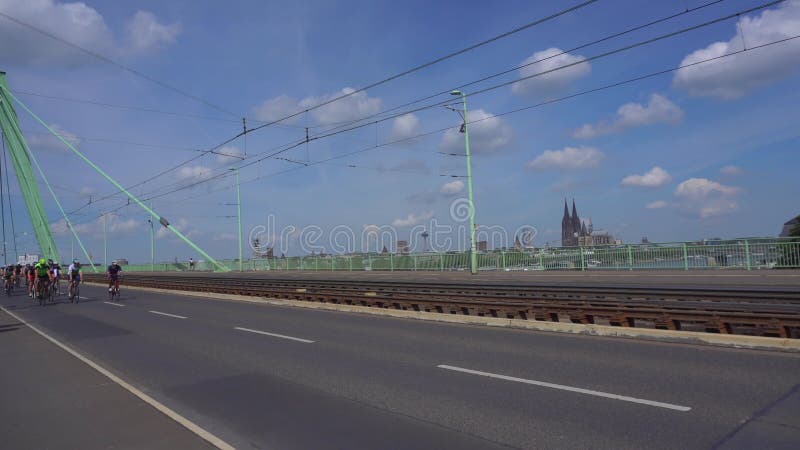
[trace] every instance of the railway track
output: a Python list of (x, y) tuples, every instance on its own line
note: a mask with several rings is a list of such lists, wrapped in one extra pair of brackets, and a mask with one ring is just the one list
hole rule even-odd
[[(404, 281), (358, 281), (314, 279), (308, 280), (226, 276), (210, 274), (177, 275), (125, 274), (124, 285), (187, 291), (219, 293), (363, 306), (381, 308), (545, 321), (664, 329), (795, 338), (800, 338), (800, 292), (751, 289), (734, 290), (626, 287), (597, 287), (527, 284), (465, 284)], [(86, 281), (102, 281), (104, 276), (87, 274)]]

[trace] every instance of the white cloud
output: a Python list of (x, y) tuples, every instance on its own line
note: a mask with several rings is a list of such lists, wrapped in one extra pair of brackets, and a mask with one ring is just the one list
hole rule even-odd
[(738, 204), (735, 197), (741, 192), (740, 188), (726, 185), (704, 178), (691, 178), (679, 184), (674, 192), (679, 201), (678, 205), (684, 213), (704, 219), (728, 214), (738, 210)]
[[(591, 72), (591, 64), (587, 62), (518, 82), (512, 85), (512, 92), (521, 95), (535, 94), (542, 95), (556, 93), (563, 90), (576, 80), (585, 76)], [(519, 72), (521, 78), (561, 67), (584, 60), (584, 56), (567, 54), (559, 55), (563, 51), (557, 48), (549, 48), (549, 49), (537, 52), (522, 62), (524, 65), (550, 57), (543, 61), (522, 67)]]
[[(31, 133), (24, 137), (30, 149), (34, 151), (57, 151), (70, 152), (69, 148), (57, 137), (45, 131), (41, 133)], [(58, 124), (51, 124), (50, 128), (62, 137), (73, 146), (77, 147), (82, 141), (74, 134), (68, 131)]]
[[(468, 128), (471, 154), (490, 154), (510, 143), (513, 135), (511, 127), (500, 117), (495, 117), (482, 109), (476, 109), (468, 112)], [(464, 134), (459, 132), (458, 126), (446, 131), (439, 145), (441, 149), (452, 151), (464, 151), (465, 145)]]
[[(93, 236), (103, 233), (104, 227), (104, 219), (106, 222), (105, 226), (108, 233), (115, 236), (128, 235), (145, 229), (146, 225), (145, 221), (137, 221), (134, 219), (125, 219), (116, 214), (110, 213), (104, 216), (99, 217), (92, 221), (83, 223), (73, 223), (73, 227), (80, 237)], [(71, 236), (72, 233), (64, 220), (62, 219), (49, 225), (52, 233), (57, 236)]]
[[(379, 98), (370, 98), (365, 91), (354, 93), (354, 94), (313, 110), (309, 113), (321, 124), (326, 125), (330, 125), (342, 122), (356, 120), (379, 112), (383, 101)], [(355, 92), (355, 88), (345, 87), (341, 91), (330, 94), (317, 97), (307, 97), (300, 101), (299, 105), (302, 109), (309, 108), (338, 97)]]
[(405, 140), (419, 134), (419, 129), (420, 121), (418, 117), (412, 113), (410, 113), (398, 117), (393, 120), (390, 135), (390, 141), (394, 141)]
[(395, 219), (392, 223), (392, 226), (397, 227), (407, 227), (416, 225), (421, 223), (433, 217), (433, 212), (428, 212), (420, 214), (409, 213), (407, 217)]
[(455, 180), (444, 184), (440, 189), (440, 193), (447, 195), (455, 195), (463, 192), (465, 185), (461, 180)]
[(561, 150), (547, 150), (528, 163), (527, 167), (538, 170), (556, 169), (563, 170), (577, 170), (593, 168), (598, 166), (605, 157), (604, 153), (592, 147), (566, 147)]
[[(258, 120), (266, 122), (272, 122), (296, 113), (302, 110), (298, 100), (284, 94), (277, 97), (265, 101), (261, 104), (253, 109), (255, 115)], [(294, 122), (302, 116), (300, 115), (297, 116), (280, 122), (286, 124)]]
[(726, 166), (725, 166), (720, 169), (720, 173), (727, 176), (732, 177), (741, 175), (743, 173), (743, 169), (737, 166), (732, 165), (728, 165)]
[(646, 207), (648, 209), (660, 209), (665, 208), (670, 205), (667, 202), (662, 200), (658, 200), (647, 204)]
[[(673, 79), (673, 85), (695, 95), (732, 99), (740, 97), (757, 87), (787, 76), (794, 72), (800, 63), (800, 41), (793, 40), (787, 42), (767, 47), (682, 69), (676, 73)], [(743, 49), (742, 36), (748, 48), (795, 36), (800, 28), (800, 0), (790, 0), (775, 8), (766, 10), (760, 14), (742, 17), (740, 22), (742, 34), (737, 33), (735, 23), (731, 21), (731, 30), (735, 34), (727, 41), (713, 43), (686, 56), (680, 64), (685, 65), (737, 51)]]
[(212, 238), (215, 241), (235, 241), (239, 238), (236, 234), (232, 233), (227, 233), (223, 232), (216, 235)]
[(574, 131), (573, 136), (577, 138), (592, 138), (597, 136), (621, 132), (631, 128), (659, 123), (677, 123), (683, 118), (683, 110), (665, 97), (655, 93), (650, 96), (648, 104), (644, 105), (637, 103), (628, 103), (618, 107), (617, 116), (612, 122), (600, 122), (596, 124), (586, 124)]
[(126, 28), (127, 34), (127, 38), (133, 51), (138, 52), (144, 52), (161, 47), (166, 45), (175, 43), (178, 35), (181, 31), (181, 25), (177, 23), (167, 25), (160, 23), (154, 14), (149, 12), (140, 10), (136, 12), (133, 18), (128, 21)]
[(622, 179), (622, 186), (639, 187), (646, 187), (651, 188), (664, 186), (672, 181), (672, 176), (665, 170), (657, 166), (656, 166), (643, 175), (629, 175)]
[[(139, 11), (128, 21), (126, 45), (118, 45), (103, 16), (96, 10), (83, 2), (61, 2), (53, 0), (0, 0), (0, 10), (12, 17), (53, 34), (79, 46), (105, 55), (120, 55), (145, 52), (153, 48), (173, 43), (180, 31), (180, 25), (162, 25), (152, 13)], [(76, 67), (96, 60), (49, 37), (2, 18), (0, 22), (0, 59), (6, 63), (20, 63), (18, 64)]]
[(177, 171), (176, 175), (179, 180), (198, 180), (203, 179), (209, 177), (211, 173), (211, 169), (207, 167), (197, 165), (199, 166), (186, 166), (182, 167)]
[(223, 163), (227, 163), (241, 160), (243, 153), (239, 148), (232, 146), (226, 146), (214, 151), (216, 155), (216, 161), (221, 164)]

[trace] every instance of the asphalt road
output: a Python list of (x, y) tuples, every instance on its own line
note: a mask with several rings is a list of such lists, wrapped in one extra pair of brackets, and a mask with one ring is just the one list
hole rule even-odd
[(103, 289), (85, 285), (82, 294), (90, 298), (77, 305), (34, 306), (24, 297), (2, 298), (1, 304), (237, 448), (615, 448), (754, 448), (797, 448), (800, 443), (800, 355), (513, 330), (224, 301), (125, 290), (119, 306), (103, 302)]
[[(685, 288), (753, 289), (776, 290), (800, 290), (800, 270), (709, 270), (685, 271), (663, 270), (658, 271), (547, 271), (513, 272), (481, 272), (473, 276), (467, 272), (383, 271), (366, 272), (362, 271), (270, 271), (248, 272), (213, 273), (214, 277), (250, 277), (267, 279), (363, 281), (444, 283), (485, 285), (492, 284), (615, 287)], [(211, 272), (197, 272), (183, 271), (179, 275), (210, 276)], [(147, 274), (169, 276), (177, 273), (161, 272)]]

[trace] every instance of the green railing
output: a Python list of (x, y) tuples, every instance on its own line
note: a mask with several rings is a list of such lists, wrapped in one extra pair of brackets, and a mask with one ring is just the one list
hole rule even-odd
[[(667, 269), (688, 270), (739, 269), (744, 270), (790, 268), (800, 268), (800, 238), (761, 238), (691, 243), (685, 242), (583, 247), (540, 248), (529, 250), (500, 250), (478, 253), (478, 266), (480, 270), (491, 271), (580, 270), (652, 270)], [(245, 260), (242, 267), (249, 271), (279, 270), (289, 271), (469, 271), (469, 256), (468, 252), (385, 254), (359, 254), (335, 256), (311, 256)], [(159, 272), (191, 270), (188, 263), (157, 263), (152, 269)], [(151, 270), (151, 264), (126, 265), (124, 270), (134, 272)], [(213, 271), (212, 265), (197, 261), (194, 271)], [(222, 264), (235, 269), (238, 265), (238, 260), (219, 260)]]

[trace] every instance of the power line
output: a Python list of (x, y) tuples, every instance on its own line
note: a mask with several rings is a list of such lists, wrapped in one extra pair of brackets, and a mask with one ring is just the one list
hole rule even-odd
[[(245, 129), (241, 132), (219, 144), (207, 152), (211, 152), (249, 133), (300, 115), (366, 90), (388, 82), (454, 57), (540, 24), (577, 10), (594, 3), (599, 0), (589, 0), (534, 21), (460, 50), (448, 54), (417, 66), (337, 97), (325, 101), (291, 115), (265, 123), (254, 128)], [(110, 63), (143, 76), (151, 81), (161, 83), (96, 53), (73, 44), (47, 32), (2, 13), (0, 14), (15, 22), (45, 34), (52, 38), (72, 46)], [(162, 172), (134, 186), (138, 186), (179, 168), (197, 159), (196, 157)], [(209, 103), (190, 94), (179, 91), (184, 94), (210, 105)], [(289, 150), (287, 149), (266, 157), (271, 157)], [(215, 106), (215, 108), (234, 115), (228, 111)], [(308, 138), (297, 145), (309, 142)], [(265, 158), (254, 161), (259, 162)]]
[[(570, 63), (505, 82), (490, 86), (471, 93), (464, 93), (468, 97), (483, 94), (500, 88), (552, 73), (592, 61), (614, 55), (669, 38), (738, 17), (742, 15), (770, 7), (785, 1), (786, 0), (776, 0), (761, 5), (678, 30), (621, 47)], [(332, 136), (390, 120), (407, 114), (437, 107), (450, 102), (450, 100), (444, 102), (438, 102), (418, 107), (408, 111), (397, 113), (368, 122), (359, 124), (333, 131), (321, 133), (309, 139), (312, 141)]]
[(240, 120), (222, 118), (196, 114), (184, 113), (175, 112), (137, 106), (115, 104), (94, 100), (73, 98), (50, 95), (43, 94), (24, 91), (14, 90), (13, 93), (23, 95), (41, 98), (68, 102), (88, 104), (98, 106), (151, 113), (173, 116), (200, 119), (218, 121), (229, 123), (240, 123)]
[(456, 51), (450, 53), (383, 79), (317, 104), (313, 106), (251, 129), (248, 131), (254, 131), (295, 117), (353, 95), (389, 82), (446, 60), (473, 50), (506, 37), (580, 9), (599, 0), (588, 0), (540, 19), (535, 20), (506, 32)]
[[(778, 40), (694, 62), (634, 77), (562, 97), (507, 111), (482, 118), (469, 121), (468, 124), (478, 123), (487, 120), (528, 110), (590, 94), (614, 88), (677, 71), (687, 68), (715, 61), (794, 40), (800, 38), (800, 34)], [(312, 161), (300, 166), (294, 167), (276, 172), (255, 177), (241, 182), (243, 184), (301, 169), (333, 160), (351, 156), (378, 148), (394, 145), (406, 141), (440, 133), (453, 127), (445, 127), (390, 142), (364, 148), (318, 161)], [(212, 192), (230, 189), (226, 187)]]
[[(671, 72), (695, 65), (700, 64), (727, 57), (747, 51), (781, 43), (796, 38), (796, 37), (776, 41), (737, 52), (735, 52), (686, 65), (655, 72), (623, 81), (563, 97), (556, 99), (550, 100), (503, 113), (468, 122), (471, 124), (496, 117), (513, 113), (557, 102), (622, 85)], [(643, 45), (643, 43), (650, 43), (686, 32), (734, 17), (742, 13), (737, 13), (717, 19), (701, 24), (634, 44), (609, 52), (593, 57), (594, 59), (628, 49)], [(304, 139), (296, 143), (274, 153), (267, 155), (249, 163), (239, 167), (241, 169), (299, 146), (306, 142)], [(398, 141), (391, 142), (365, 148), (343, 156), (348, 156), (375, 148), (397, 143)], [(400, 141), (422, 137), (428, 135), (438, 133), (451, 128), (447, 127), (430, 132), (417, 135)], [(764, 8), (782, 2), (780, 1), (775, 1), (761, 6), (749, 9), (745, 13)], [(516, 82), (561, 69), (559, 68), (554, 69), (536, 74), (516, 80), (511, 83)], [(333, 134), (317, 136), (309, 140), (319, 139)], [(498, 87), (493, 87), (476, 92), (481, 93)], [(263, 176), (243, 182), (244, 183), (264, 178)], [(306, 167), (320, 162), (311, 162), (302, 167)], [(331, 159), (336, 159), (339, 157), (334, 157), (322, 161), (327, 161)], [(158, 196), (161, 197), (170, 193), (168, 192)], [(301, 167), (286, 170), (288, 171), (295, 170)], [(561, 68), (568, 67), (575, 64), (563, 66)], [(276, 174), (284, 173), (287, 171), (281, 171)], [(211, 180), (201, 180), (200, 183)], [(508, 83), (504, 83), (501, 85), (507, 85)]]
[(170, 84), (163, 82), (154, 78), (135, 69), (129, 67), (99, 53), (85, 48), (29, 23), (23, 21), (0, 11), (0, 15), (10, 21), (41, 34), (93, 57), (116, 67), (164, 88), (201, 103), (216, 110), (233, 116), (239, 118), (240, 115), (232, 112), (207, 100), (183, 90)]
[[(705, 8), (726, 1), (724, 0), (714, 0), (696, 7), (684, 9), (677, 13), (673, 14), (615, 33), (600, 38), (571, 48), (564, 51), (495, 73), (483, 77), (457, 86), (456, 89), (462, 89), (533, 65), (616, 38), (638, 31)], [(325, 131), (332, 131), (345, 126), (367, 120), (373, 117), (379, 117), (389, 112), (393, 111), (444, 95), (449, 93), (452, 89), (447, 89), (385, 110), (378, 113), (368, 115), (355, 120), (344, 121), (330, 125), (339, 125)], [(323, 126), (311, 127), (314, 128)]]

